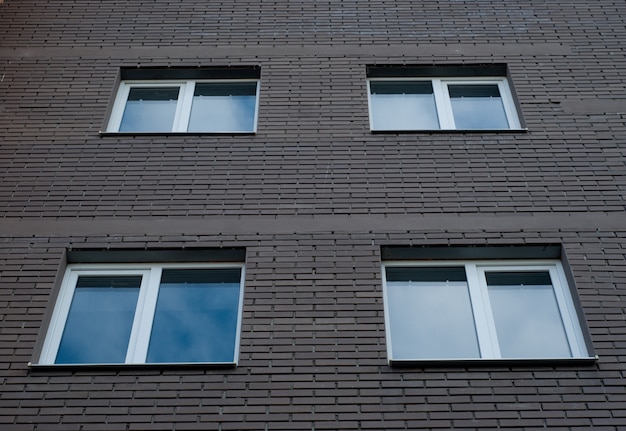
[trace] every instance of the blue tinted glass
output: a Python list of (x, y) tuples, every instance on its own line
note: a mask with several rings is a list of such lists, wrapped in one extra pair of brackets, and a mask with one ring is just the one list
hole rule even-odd
[(501, 355), (505, 358), (561, 358), (572, 357), (553, 287), (548, 272), (530, 272), (526, 273), (512, 272), (492, 272), (486, 274), (489, 294)]
[(164, 270), (161, 282), (147, 357), (148, 363), (165, 362), (234, 362), (235, 351), (240, 292), (240, 269), (227, 269), (213, 270), (195, 269), (193, 270)]
[(119, 130), (121, 132), (171, 132), (176, 111), (179, 87), (138, 87), (130, 89), (128, 98)]
[(392, 352), (393, 359), (427, 359), (478, 358), (480, 355), (469, 293), (464, 268), (460, 267), (442, 268), (433, 267), (425, 268), (387, 268), (387, 295)]
[(141, 276), (126, 277), (104, 276), (91, 276), (87, 277), (79, 277), (56, 359), (54, 363), (61, 364), (84, 363), (124, 363), (126, 355), (141, 281)]
[(452, 108), (456, 129), (471, 130), (489, 130), (508, 129), (509, 126), (501, 96), (499, 92), (498, 85), (493, 84), (487, 85), (450, 85), (448, 86)]
[(439, 129), (439, 123), (431, 81), (395, 81), (391, 82), (377, 81), (370, 82), (372, 128), (376, 130), (430, 130)]
[(256, 103), (256, 91), (257, 85), (254, 81), (245, 83), (202, 83), (196, 84), (188, 128), (188, 132), (250, 132), (254, 130)]

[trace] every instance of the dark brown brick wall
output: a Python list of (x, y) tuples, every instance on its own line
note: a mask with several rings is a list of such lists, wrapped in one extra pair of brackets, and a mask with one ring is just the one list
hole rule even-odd
[[(382, 429), (529, 430), (626, 430), (626, 269), (625, 250), (626, 132), (626, 3), (619, 1), (433, 1), (236, 1), (6, 0), (0, 3), (0, 428), (10, 430), (378, 430)], [(387, 366), (380, 266), (382, 245), (445, 245), (562, 244), (572, 272), (598, 360), (594, 364), (465, 366), (394, 368)], [(246, 282), (240, 361), (237, 369), (172, 368), (31, 370), (52, 304), (52, 292), (68, 249), (143, 249), (219, 247), (246, 247)], [(101, 136), (120, 67), (253, 65), (262, 68), (258, 132), (251, 136)], [(528, 132), (373, 134), (369, 131), (365, 71), (370, 64), (507, 64)]]

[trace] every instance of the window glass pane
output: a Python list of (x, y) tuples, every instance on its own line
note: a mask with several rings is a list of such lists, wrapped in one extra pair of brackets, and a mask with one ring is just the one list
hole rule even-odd
[[(480, 356), (468, 288), (463, 268), (387, 268), (387, 294), (393, 359), (433, 359), (476, 358)], [(404, 281), (399, 280), (399, 274), (405, 277)]]
[(563, 358), (572, 356), (570, 350), (559, 309), (548, 271), (537, 272), (486, 272), (488, 290), (502, 358)]
[(467, 130), (480, 129), (485, 130), (504, 129), (508, 129), (509, 126), (501, 96), (497, 84), (468, 84), (466, 85), (448, 85), (449, 92), (456, 129), (463, 129)]
[(388, 82), (370, 81), (372, 118), (374, 130), (428, 130), (439, 129), (439, 123), (431, 81), (400, 81)]
[(183, 270), (163, 270), (147, 358), (147, 363), (166, 362), (234, 362), (240, 291), (240, 269), (187, 269)]
[(88, 363), (123, 363), (125, 359), (138, 297), (141, 280), (141, 276), (81, 276), (78, 280), (70, 308), (65, 328), (55, 362), (59, 364)]
[(253, 82), (245, 83), (200, 83), (196, 84), (190, 118), (188, 127), (188, 131), (193, 132), (249, 132), (254, 131), (254, 127), (256, 104), (256, 93), (257, 83)]
[(176, 111), (179, 87), (136, 87), (130, 89), (128, 98), (119, 130), (121, 132), (167, 132), (172, 131), (173, 123)]

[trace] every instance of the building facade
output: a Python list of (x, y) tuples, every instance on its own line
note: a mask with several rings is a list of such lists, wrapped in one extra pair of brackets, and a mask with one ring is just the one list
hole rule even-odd
[(406, 0), (252, 1), (5, 0), (0, 6), (0, 423), (5, 430), (421, 430), (572, 429), (626, 430), (626, 219), (626, 56), (626, 4), (620, 1)]

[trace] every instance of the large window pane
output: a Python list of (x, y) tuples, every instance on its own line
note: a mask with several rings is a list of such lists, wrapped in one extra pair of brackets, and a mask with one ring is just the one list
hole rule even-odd
[(478, 358), (480, 355), (469, 294), (464, 268), (397, 268), (387, 267), (387, 293), (392, 351), (394, 359), (429, 359)]
[(59, 364), (98, 363), (123, 363), (125, 359), (141, 282), (141, 276), (81, 276), (78, 280), (55, 362)]
[(172, 269), (163, 271), (147, 358), (147, 363), (164, 362), (234, 362), (240, 294), (240, 269), (188, 269), (182, 270)]
[(188, 132), (250, 132), (254, 131), (257, 83), (249, 83), (200, 83), (196, 84), (188, 128)]
[(172, 131), (173, 123), (176, 111), (179, 91), (179, 87), (135, 87), (130, 90), (119, 130), (121, 132), (167, 132)]
[(570, 350), (559, 309), (550, 277), (547, 271), (539, 272), (490, 272), (486, 273), (488, 289), (501, 354), (503, 358), (563, 358), (572, 356)]
[(464, 129), (468, 130), (479, 129), (485, 130), (508, 129), (509, 127), (501, 96), (497, 84), (474, 84), (470, 85), (448, 85), (449, 92), (456, 129)]
[(430, 130), (439, 129), (439, 124), (431, 81), (420, 82), (412, 81), (402, 81), (386, 82), (370, 81), (372, 118), (374, 130)]

